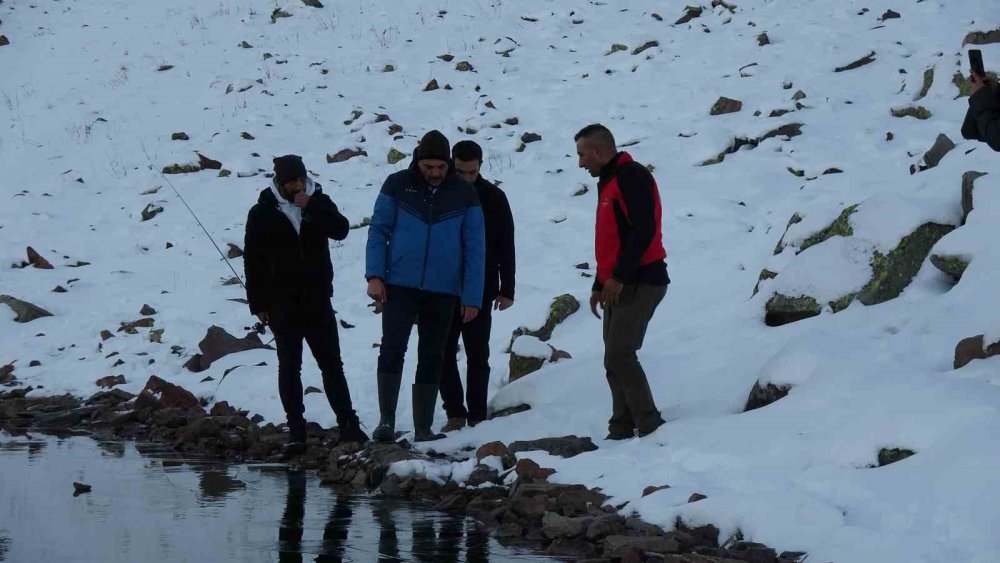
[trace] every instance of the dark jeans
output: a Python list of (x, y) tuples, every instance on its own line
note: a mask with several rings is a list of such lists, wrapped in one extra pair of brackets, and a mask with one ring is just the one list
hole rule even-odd
[(637, 357), (637, 352), (642, 346), (648, 324), (667, 291), (667, 287), (632, 283), (624, 286), (618, 303), (607, 307), (604, 312), (603, 329), (606, 376), (611, 390), (613, 415), (609, 421), (609, 428), (614, 433), (628, 433), (636, 429), (642, 432), (649, 432), (656, 428), (662, 420), (651, 393), (645, 373)]
[[(440, 391), (444, 408), (449, 418), (466, 418), (473, 423), (481, 422), (486, 419), (487, 409), (487, 395), (490, 372), (489, 360), (490, 356), (490, 342), (492, 319), (492, 310), (488, 307), (481, 309), (477, 317), (469, 323), (462, 323), (460, 309), (457, 308), (445, 350), (441, 376)], [(468, 408), (463, 403), (463, 388), (457, 360), (458, 344), (460, 336), (463, 342), (467, 360), (467, 388), (464, 399)]]
[(415, 384), (439, 384), (443, 354), (457, 301), (455, 296), (391, 285), (387, 287), (387, 300), (382, 311), (382, 323), (383, 333), (378, 363), (378, 372), (389, 374), (402, 374), (404, 359), (413, 325), (418, 324), (418, 357)]
[[(270, 312), (271, 319), (270, 326), (275, 338), (278, 358), (279, 394), (290, 428), (295, 432), (304, 428), (304, 418), (303, 389), (301, 379), (303, 340), (307, 343), (321, 371), (324, 391), (341, 427), (356, 420), (341, 357), (337, 322), (328, 298), (311, 307), (299, 306), (277, 307)], [(294, 437), (305, 439), (303, 435)]]

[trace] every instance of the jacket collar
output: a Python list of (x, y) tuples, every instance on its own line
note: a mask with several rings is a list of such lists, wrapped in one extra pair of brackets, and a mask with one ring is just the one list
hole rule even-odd
[(618, 152), (618, 154), (601, 168), (599, 179), (599, 184), (604, 185), (616, 175), (618, 168), (626, 164), (633, 162), (631, 155), (627, 152)]

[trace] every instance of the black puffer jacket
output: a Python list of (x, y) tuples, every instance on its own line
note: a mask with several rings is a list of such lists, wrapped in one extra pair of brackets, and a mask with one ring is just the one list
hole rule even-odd
[(250, 209), (246, 225), (244, 256), (247, 296), (251, 313), (269, 312), (276, 308), (301, 307), (327, 300), (332, 296), (333, 271), (328, 240), (344, 240), (349, 232), (349, 222), (339, 211), (336, 205), (316, 184), (308, 204), (302, 211), (301, 232), (297, 233), (291, 221), (281, 210), (276, 196), (271, 188), (263, 189), (257, 203)]
[(995, 151), (1000, 151), (1000, 91), (989, 87), (984, 87), (969, 98), (969, 108), (961, 130), (963, 137), (967, 139), (972, 139), (987, 143)]

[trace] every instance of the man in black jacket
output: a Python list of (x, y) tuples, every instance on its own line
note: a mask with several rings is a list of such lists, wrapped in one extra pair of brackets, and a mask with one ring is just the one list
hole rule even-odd
[[(472, 426), (486, 419), (488, 386), (490, 371), (489, 363), (492, 310), (504, 311), (514, 304), (515, 268), (514, 224), (509, 203), (503, 191), (479, 175), (483, 157), (482, 147), (472, 141), (462, 141), (453, 146), (452, 155), (457, 173), (476, 188), (484, 216), (485, 230), (485, 275), (483, 302), (479, 316), (467, 323), (459, 322), (460, 311), (456, 310), (445, 352), (440, 385), (440, 391), (448, 421), (442, 432), (458, 430), (468, 424)], [(467, 359), (467, 387), (463, 405), (463, 389), (457, 361), (458, 344), (460, 336), (463, 341)]]
[(303, 452), (306, 439), (301, 368), (303, 339), (307, 342), (320, 369), (327, 398), (337, 418), (341, 441), (367, 441), (353, 408), (341, 358), (337, 323), (331, 305), (333, 271), (327, 239), (344, 240), (349, 233), (349, 223), (329, 197), (308, 177), (301, 156), (287, 155), (274, 159), (274, 179), (271, 187), (264, 189), (249, 214), (246, 226), (244, 257), (247, 294), (250, 311), (271, 328), (277, 345), (279, 385), (279, 395), (286, 414), (290, 433), (286, 454), (297, 454)]
[(975, 73), (970, 73), (972, 85), (969, 100), (969, 109), (966, 115), (961, 131), (964, 138), (977, 140), (986, 143), (995, 151), (1000, 151), (1000, 90), (995, 83), (991, 84), (986, 78), (979, 76)]

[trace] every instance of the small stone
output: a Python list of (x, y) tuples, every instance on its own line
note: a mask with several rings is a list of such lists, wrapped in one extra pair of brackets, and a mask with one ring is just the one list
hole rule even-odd
[(794, 101), (798, 101), (806, 98), (808, 96), (801, 90), (797, 90), (791, 99)]
[(430, 82), (429, 81), (423, 90), (423, 91), (428, 92), (426, 91), (431, 91), (439, 89), (439, 87), (438, 83), (436, 79), (432, 79)]
[(238, 46), (238, 47), (248, 49), (253, 48), (253, 46), (246, 41), (242, 41)]
[(541, 135), (531, 132), (525, 132), (521, 137), (521, 141), (526, 144), (536, 142), (542, 140)]
[(499, 441), (495, 441), (483, 445), (477, 450), (476, 455), (477, 462), (481, 463), (486, 457), (495, 456), (502, 458), (504, 458), (510, 455), (508, 449), (504, 443)]
[(530, 459), (525, 458), (517, 461), (515, 467), (515, 471), (519, 478), (529, 482), (536, 481), (545, 481), (550, 476), (557, 472), (553, 469), (549, 468), (541, 468), (537, 463)]
[(92, 491), (92, 486), (90, 485), (78, 482), (73, 482), (74, 492), (74, 497), (82, 494), (88, 493)]
[(43, 364), (39, 361), (37, 360), (33, 360), (29, 362), (29, 367), (38, 367), (42, 365)]
[(112, 388), (117, 385), (121, 385), (126, 383), (125, 375), (119, 375), (115, 376), (107, 376), (99, 379), (95, 381), (95, 385), (102, 388), (108, 389)]
[(454, 58), (454, 56), (449, 54), (442, 54), (444, 55), (439, 55), (437, 58), (446, 62), (451, 62)]
[(254, 140), (255, 138), (254, 136), (249, 133), (245, 131), (241, 133), (241, 137), (245, 140)]
[(382, 72), (385, 73), (393, 72), (396, 70), (393, 64), (386, 64), (383, 68)]
[(757, 36), (757, 39), (759, 46), (765, 46), (770, 44), (770, 38), (765, 31)]
[(244, 254), (243, 250), (237, 245), (232, 243), (228, 243), (227, 258), (231, 259), (235, 259), (243, 256)]
[(875, 61), (875, 52), (873, 51), (867, 55), (845, 66), (841, 67), (837, 67), (834, 72), (843, 72), (856, 69), (869, 64)]
[(22, 323), (26, 323), (40, 318), (54, 316), (49, 312), (28, 302), (17, 299), (9, 295), (0, 295), (0, 304), (7, 305), (16, 313), (15, 322)]
[(110, 331), (106, 330), (102, 330), (100, 334), (102, 341), (106, 341), (107, 340), (114, 337), (114, 336)]
[(390, 164), (396, 164), (401, 161), (405, 159), (408, 155), (400, 151), (393, 147), (389, 151), (387, 155), (387, 162)]
[(918, 106), (912, 107), (898, 108), (893, 108), (891, 111), (892, 116), (898, 118), (909, 117), (913, 117), (919, 120), (924, 120), (928, 119), (932, 116), (931, 112), (922, 106)]
[(328, 154), (326, 158), (328, 163), (340, 163), (361, 156), (368, 156), (366, 151), (357, 147), (356, 149), (343, 149), (334, 154)]
[(720, 97), (713, 105), (710, 111), (710, 115), (714, 116), (738, 112), (742, 110), (742, 101), (732, 99), (725, 97)]
[(890, 9), (881, 16), (880, 21), (885, 21), (891, 19), (896, 19), (901, 18), (901, 14)]
[(164, 211), (163, 207), (150, 203), (144, 208), (141, 212), (142, 221), (144, 222), (152, 219), (160, 213)]
[(176, 141), (186, 141), (190, 140), (188, 135), (183, 132), (176, 132), (171, 135), (171, 140)]
[(144, 304), (139, 313), (142, 316), (149, 316), (154, 315), (158, 312), (156, 310), (147, 304)]
[(29, 264), (38, 269), (54, 269), (51, 263), (31, 247), (29, 246), (26, 250), (28, 261)]
[(10, 45), (10, 42), (8, 38), (4, 35), (0, 35), (0, 47)]
[(302, 0), (303, 4), (310, 7), (317, 8), (322, 8), (325, 6), (319, 1), (321, 0)]
[(276, 23), (278, 19), (283, 18), (288, 18), (293, 17), (289, 13), (284, 11), (277, 7), (271, 14), (271, 18), (272, 24)]
[(456, 64), (456, 70), (460, 72), (469, 72), (474, 70), (474, 67), (467, 61), (462, 61)]
[(700, 6), (687, 6), (685, 9), (685, 14), (681, 18), (676, 21), (674, 25), (682, 25), (688, 23), (693, 19), (697, 18), (701, 16), (703, 12), (703, 8)]
[(632, 51), (632, 55), (637, 55), (651, 48), (657, 47), (659, 46), (659, 42), (655, 40), (651, 40), (636, 48)]
[(670, 487), (669, 485), (655, 486), (652, 485), (645, 488), (642, 493), (642, 497), (645, 497), (659, 491), (669, 489)]
[(160, 65), (157, 70), (157, 71), (162, 72), (170, 70), (175, 67), (173, 65), (165, 64), (164, 65)]
[(707, 499), (708, 497), (699, 493), (694, 493), (688, 498), (688, 503), (692, 503), (699, 502), (699, 501)]
[(162, 343), (162, 336), (165, 330), (161, 328), (159, 329), (152, 329), (149, 334), (149, 341), (152, 343)]

